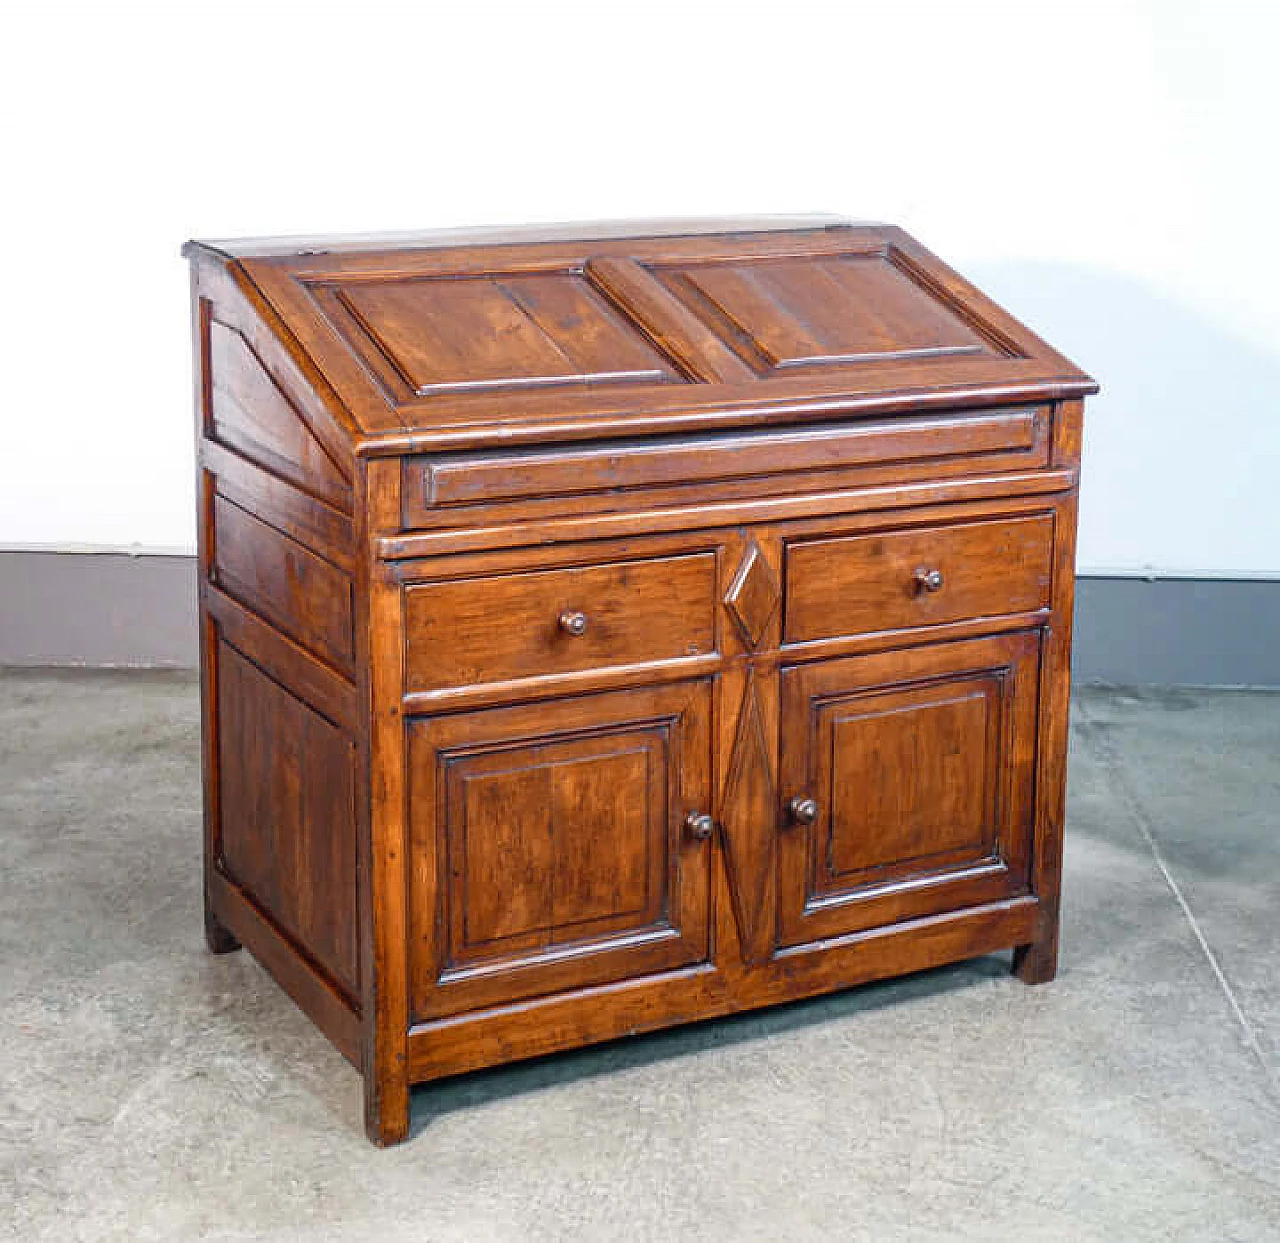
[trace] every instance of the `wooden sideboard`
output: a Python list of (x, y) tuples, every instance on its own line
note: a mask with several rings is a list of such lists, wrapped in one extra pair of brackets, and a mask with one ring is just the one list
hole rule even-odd
[(480, 1067), (818, 993), (1008, 948), (1027, 983), (1051, 979), (1056, 963), (1081, 402), (1094, 383), (898, 228), (804, 219), (526, 232), (192, 243), (199, 488), (207, 938), (216, 953), (246, 946), (365, 1077), (367, 1133), (381, 1145), (407, 1136), (411, 1085)]

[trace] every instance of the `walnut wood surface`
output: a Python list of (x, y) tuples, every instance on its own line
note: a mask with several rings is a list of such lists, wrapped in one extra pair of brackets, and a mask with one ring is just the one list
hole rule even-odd
[(650, 974), (708, 958), (709, 844), (685, 830), (686, 814), (710, 806), (710, 683), (683, 683), (414, 721), (409, 728), (411, 853), (416, 862), (409, 891), (414, 1020), (555, 992), (605, 980)]
[(364, 1075), (367, 1133), (381, 1145), (409, 1134), (409, 1085), (469, 1069), (794, 998), (1005, 948), (1028, 983), (1056, 970), (1075, 523), (1082, 401), (1094, 383), (898, 229), (812, 221), (759, 231), (731, 227), (502, 237), (193, 245), (204, 749), (206, 937), (216, 953), (246, 946)]
[(888, 467), (894, 479), (937, 478), (940, 472), (1043, 468), (1047, 463), (1050, 427), (1047, 407), (963, 412), (943, 416), (856, 421), (795, 430), (707, 437), (698, 439), (667, 437), (549, 451), (500, 451), (488, 454), (452, 454), (404, 459), (404, 524), (412, 528), (457, 522), (456, 506), (526, 501), (500, 511), (507, 514), (538, 513), (530, 504), (542, 501), (563, 507), (563, 497), (577, 497), (577, 505), (615, 506), (619, 489), (663, 487), (702, 499), (712, 494), (707, 485), (734, 485), (750, 494), (830, 488), (835, 480), (875, 481)]
[(813, 824), (788, 826), (780, 834), (780, 941), (798, 944), (948, 910), (980, 905), (1025, 893), (1034, 817), (1034, 769), (1039, 632), (1024, 632), (818, 662), (783, 672), (781, 795), (813, 797), (819, 810)]
[(786, 547), (786, 607), (783, 642), (794, 643), (874, 631), (903, 629), (965, 618), (1034, 611), (1048, 606), (1050, 595), (1053, 522), (1051, 514), (793, 542)]
[[(613, 665), (630, 665), (706, 654), (715, 650), (715, 554), (697, 553), (678, 557), (646, 559), (428, 583), (411, 582), (405, 588), (406, 691), (419, 691), (517, 679)], [(581, 627), (560, 624), (566, 614), (581, 614)]]
[(722, 424), (728, 410), (738, 425), (806, 421), (890, 401), (897, 408), (941, 403), (956, 406), (1071, 397), (1094, 390), (1092, 381), (900, 230), (885, 226), (830, 225), (798, 230), (384, 249), (261, 248), (226, 265), (244, 292), (261, 301), (295, 351), (322, 381), (318, 387), (358, 428), (357, 453), (398, 453), (407, 449), (579, 439), (620, 431), (704, 430)]
[(359, 994), (355, 904), (354, 747), (348, 735), (273, 680), (227, 642), (219, 653), (218, 762), (224, 800), (231, 806), (250, 810), (248, 815), (227, 818), (221, 826), (217, 851), (221, 870), (277, 922), (288, 936), (303, 946), (351, 999)]

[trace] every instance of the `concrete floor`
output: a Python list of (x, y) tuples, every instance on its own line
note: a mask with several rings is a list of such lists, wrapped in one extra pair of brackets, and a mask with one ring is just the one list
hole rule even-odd
[(1280, 1240), (1280, 694), (1084, 690), (1074, 712), (1062, 971), (1056, 984), (1031, 990), (1008, 977), (1004, 959), (988, 959), (804, 1004), (469, 1077), (415, 1093), (413, 1140), (381, 1153), (363, 1139), (358, 1078), (245, 953), (213, 959), (202, 948), (198, 874), (199, 802), (196, 686), (186, 674), (6, 672), (0, 685), (0, 1237), (21, 1240), (565, 1240), (785, 1239)]

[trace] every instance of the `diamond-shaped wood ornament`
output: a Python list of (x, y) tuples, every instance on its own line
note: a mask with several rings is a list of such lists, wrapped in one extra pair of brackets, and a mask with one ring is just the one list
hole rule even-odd
[(769, 884), (775, 868), (776, 820), (773, 811), (777, 802), (776, 783), (762, 720), (762, 713), (754, 673), (747, 674), (722, 803), (721, 820), (731, 898), (744, 958), (750, 963), (766, 957), (771, 943), (773, 903), (769, 899)]
[(748, 646), (754, 650), (758, 647), (781, 599), (779, 580), (753, 538), (749, 543), (723, 602)]

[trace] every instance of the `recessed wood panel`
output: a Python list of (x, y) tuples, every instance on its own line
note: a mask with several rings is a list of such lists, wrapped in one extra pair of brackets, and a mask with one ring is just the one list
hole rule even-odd
[(443, 279), (368, 281), (337, 286), (335, 298), (363, 333), (352, 342), (380, 371), (386, 363), (412, 396), (422, 397), (454, 392), (561, 385), (675, 381), (681, 379), (669, 361), (578, 272), (547, 272), (480, 275)]
[(347, 512), (351, 507), (351, 485), (317, 439), (297, 409), (239, 331), (215, 320), (209, 324), (210, 428), (211, 437), (298, 488)]
[(354, 775), (354, 747), (349, 737), (224, 642), (218, 646), (218, 866), (238, 885), (353, 998), (358, 997)]
[(809, 368), (849, 367), (888, 362), (1001, 355), (994, 338), (940, 291), (923, 286), (890, 248), (873, 254), (814, 255), (671, 267), (661, 272), (669, 288), (762, 374)]
[[(407, 239), (396, 245), (350, 239), (313, 250), (288, 245), (252, 248), (238, 264), (353, 420), (361, 454), (501, 449), (515, 444), (728, 429), (878, 413), (928, 413), (958, 397), (963, 405), (1059, 400), (1094, 390), (1093, 382), (903, 232), (890, 226), (824, 225), (780, 231), (596, 236), (532, 242)], [(192, 248), (212, 263), (226, 261), (221, 243), (217, 254)]]
[(784, 643), (792, 643), (940, 624), (970, 618), (1032, 612), (1049, 607), (1052, 580), (1053, 516), (1041, 515), (911, 528), (829, 538), (795, 541), (787, 544), (784, 563), (785, 591)]
[(213, 543), (214, 580), (227, 594), (339, 669), (348, 670), (353, 660), (352, 585), (346, 574), (302, 544), (219, 495), (214, 500)]
[[(410, 693), (703, 655), (715, 650), (715, 556), (708, 553), (408, 585), (405, 591), (406, 689)], [(577, 635), (560, 623), (567, 613), (582, 613), (586, 628)]]
[(1000, 684), (997, 678), (950, 682), (942, 686), (858, 696), (817, 709), (829, 754), (824, 800), (829, 808), (825, 847), (816, 857), (818, 890), (837, 888), (888, 869), (922, 866), (926, 860), (966, 854), (977, 859), (989, 852), (994, 819), (993, 747), (999, 739)]
[(684, 815), (710, 807), (710, 686), (686, 683), (414, 721), (409, 727), (414, 1014), (423, 1017), (660, 970), (703, 959), (707, 954), (709, 845), (685, 833)]
[[(1025, 891), (1034, 829), (1038, 632), (1019, 633), (821, 662), (785, 670), (782, 676), (781, 819), (779, 846), (779, 923), (782, 945), (792, 945), (1008, 897)], [(817, 811), (809, 823), (797, 822), (789, 809), (794, 798), (812, 799)]]
[(660, 914), (666, 858), (666, 799), (662, 790), (665, 762), (659, 736), (616, 737), (569, 740), (451, 761), (448, 768), (449, 852), (456, 882), (451, 962), (511, 953), (514, 939), (524, 948), (544, 948), (622, 926), (650, 923)]

